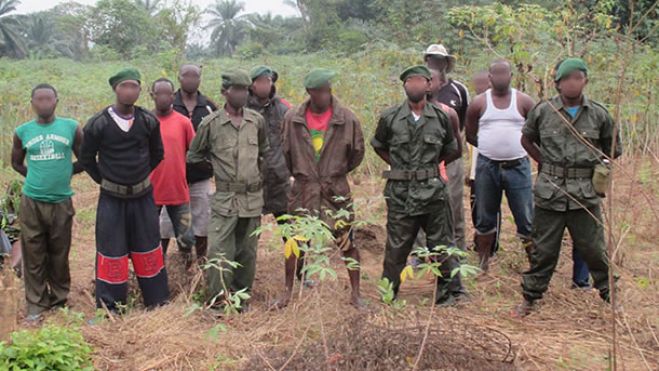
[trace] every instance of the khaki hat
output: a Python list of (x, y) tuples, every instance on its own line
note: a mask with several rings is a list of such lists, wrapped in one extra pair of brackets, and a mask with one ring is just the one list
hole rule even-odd
[(426, 50), (424, 54), (424, 61), (429, 57), (436, 57), (440, 58), (442, 57), (446, 58), (447, 64), (446, 73), (450, 72), (454, 69), (456, 60), (455, 56), (449, 54), (446, 48), (441, 44), (431, 44)]

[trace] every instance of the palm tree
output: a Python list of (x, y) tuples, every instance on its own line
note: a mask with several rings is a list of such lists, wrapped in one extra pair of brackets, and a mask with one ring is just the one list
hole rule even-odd
[(9, 56), (17, 58), (21, 58), (25, 57), (26, 53), (25, 47), (19, 33), (20, 24), (17, 19), (12, 16), (7, 16), (8, 13), (15, 11), (20, 2), (19, 0), (0, 0), (0, 56)]
[(206, 11), (212, 17), (207, 24), (205, 28), (212, 28), (211, 39), (212, 47), (218, 55), (232, 55), (237, 46), (245, 37), (247, 33), (248, 24), (245, 19), (246, 15), (239, 15), (244, 9), (244, 3), (236, 0), (217, 0), (214, 4), (208, 7)]
[(27, 15), (27, 20), (23, 22), (25, 26), (25, 35), (30, 55), (38, 58), (45, 57), (49, 57), (61, 55), (73, 58), (73, 53), (67, 41), (58, 39), (63, 36), (57, 32), (54, 22), (47, 15), (36, 13)]

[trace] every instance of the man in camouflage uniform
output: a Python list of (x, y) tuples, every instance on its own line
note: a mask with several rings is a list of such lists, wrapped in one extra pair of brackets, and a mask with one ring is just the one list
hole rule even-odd
[[(250, 290), (254, 279), (258, 239), (253, 233), (260, 225), (260, 217), (263, 207), (262, 173), (261, 169), (262, 161), (269, 150), (264, 118), (258, 113), (245, 107), (251, 82), (249, 75), (243, 71), (237, 70), (222, 74), (222, 93), (226, 100), (225, 107), (203, 118), (187, 156), (187, 162), (203, 167), (209, 158), (213, 169), (216, 183), (216, 191), (211, 202), (211, 222), (209, 230), (209, 250), (207, 255), (209, 262), (222, 265), (224, 272), (213, 267), (206, 270), (207, 290), (210, 301), (226, 291), (235, 292), (244, 289)], [(233, 269), (227, 262), (235, 262), (240, 265)]]
[(535, 301), (541, 298), (547, 289), (559, 257), (561, 244), (565, 228), (569, 230), (575, 248), (586, 262), (602, 299), (609, 301), (608, 261), (601, 215), (600, 198), (593, 187), (593, 174), (596, 166), (603, 166), (604, 159), (613, 154), (614, 158), (621, 155), (620, 137), (615, 135), (615, 125), (612, 118), (604, 107), (582, 95), (588, 81), (587, 77), (588, 71), (584, 62), (577, 58), (569, 58), (563, 61), (556, 72), (555, 79), (559, 95), (547, 101), (541, 102), (530, 112), (523, 130), (522, 143), (529, 154), (537, 163), (540, 170), (535, 185), (535, 215), (532, 234), (535, 247), (530, 256), (531, 268), (523, 274), (523, 303), (516, 307), (513, 315), (522, 317), (532, 312)]
[[(427, 246), (432, 249), (442, 246), (447, 247), (452, 244), (453, 236), (451, 211), (448, 202), (447, 186), (440, 176), (438, 168), (440, 162), (453, 155), (458, 147), (447, 115), (439, 108), (427, 102), (426, 93), (430, 87), (431, 73), (426, 66), (414, 66), (405, 70), (400, 77), (408, 99), (400, 105), (386, 110), (381, 116), (371, 143), (377, 153), (392, 169), (383, 174), (388, 179), (384, 193), (387, 203), (387, 240), (385, 253), (383, 277), (393, 283), (393, 289), (397, 293), (401, 282), (400, 276), (419, 230), (423, 227), (427, 236)], [(458, 265), (458, 258), (444, 255), (440, 258), (442, 277), (438, 278), (436, 297), (437, 304), (447, 305), (464, 295), (459, 274), (450, 279), (451, 273)]]

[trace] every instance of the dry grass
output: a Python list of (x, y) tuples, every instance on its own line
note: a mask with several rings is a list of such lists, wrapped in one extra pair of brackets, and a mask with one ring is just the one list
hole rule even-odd
[[(127, 315), (83, 326), (83, 334), (94, 347), (94, 364), (100, 370), (192, 370), (215, 369), (308, 369), (402, 369), (410, 367), (416, 357), (422, 331), (428, 320), (433, 282), (427, 276), (403, 284), (400, 297), (409, 303), (402, 311), (380, 305), (375, 286), (380, 275), (385, 234), (383, 226), (385, 216), (381, 181), (363, 178), (355, 189), (359, 217), (377, 224), (358, 234), (363, 256), (363, 292), (369, 303), (366, 311), (357, 311), (348, 304), (348, 278), (337, 255), (331, 260), (340, 278), (306, 291), (287, 308), (272, 312), (268, 309), (283, 287), (283, 259), (279, 241), (268, 235), (262, 237), (251, 309), (248, 313), (219, 319), (204, 311), (194, 310), (192, 288), (197, 282), (199, 271), (184, 272), (174, 250), (168, 258), (170, 284), (177, 295), (169, 305), (147, 312), (140, 309), (139, 299)], [(563, 254), (550, 288), (538, 311), (523, 320), (512, 319), (508, 312), (520, 299), (520, 273), (527, 266), (521, 247), (514, 238), (513, 227), (506, 209), (501, 250), (487, 277), (466, 280), (472, 296), (471, 302), (452, 308), (436, 308), (421, 369), (607, 369), (609, 360), (612, 315), (610, 307), (601, 302), (595, 293), (570, 290), (571, 265), (570, 242), (566, 237)], [(629, 173), (617, 177), (615, 203), (616, 237), (623, 237), (616, 260), (620, 281), (618, 321), (619, 337), (619, 366), (626, 370), (659, 369), (658, 311), (659, 295), (657, 276), (659, 230), (656, 216), (659, 193), (659, 163), (653, 159), (640, 159), (624, 164)], [(73, 310), (83, 312), (87, 318), (93, 318), (94, 212), (97, 196), (93, 186), (84, 178), (77, 179), (75, 240), (71, 256), (73, 284), (70, 302)], [(510, 354), (505, 357), (508, 339), (512, 345)]]

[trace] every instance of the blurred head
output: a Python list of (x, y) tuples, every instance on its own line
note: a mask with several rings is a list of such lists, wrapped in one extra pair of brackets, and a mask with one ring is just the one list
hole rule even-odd
[(153, 83), (151, 89), (151, 96), (154, 101), (156, 110), (162, 112), (168, 111), (172, 106), (175, 98), (175, 94), (174, 85), (172, 81), (168, 79), (164, 78), (160, 78)]
[(135, 104), (139, 98), (141, 91), (141, 86), (139, 81), (135, 80), (125, 80), (115, 85), (113, 89), (115, 93), (117, 102), (121, 104), (131, 106)]
[(445, 79), (445, 74), (439, 71), (440, 70), (430, 69), (431, 75), (430, 85), (429, 92), (430, 94), (434, 94), (444, 85), (446, 78)]
[(33, 110), (38, 117), (44, 119), (50, 118), (54, 115), (58, 101), (58, 97), (56, 89), (52, 86), (48, 84), (39, 84), (32, 89), (31, 96), (31, 102)]
[(584, 61), (579, 58), (567, 58), (558, 62), (554, 70), (554, 78), (557, 90), (563, 97), (575, 99), (580, 97), (583, 93), (583, 91), (588, 82), (588, 69)]
[(557, 81), (556, 84), (557, 89), (561, 95), (567, 98), (572, 99), (576, 99), (580, 97), (583, 93), (583, 91), (587, 84), (588, 80), (586, 72), (580, 70), (576, 70), (567, 74)]
[(311, 104), (318, 109), (324, 110), (330, 107), (332, 99), (332, 92), (331, 83), (326, 83), (321, 86), (313, 88), (307, 88), (307, 92), (310, 97)]
[(237, 110), (244, 107), (246, 105), (249, 93), (247, 85), (230, 84), (232, 85), (224, 85), (222, 89), (222, 94), (225, 98), (227, 104), (233, 108)]
[(476, 94), (480, 94), (484, 92), (490, 88), (490, 82), (489, 75), (487, 71), (480, 71), (473, 75), (472, 81)]
[(185, 64), (180, 67), (178, 79), (181, 89), (182, 90), (187, 93), (192, 94), (198, 91), (201, 81), (201, 73), (202, 69), (201, 66), (193, 64)]
[(408, 100), (414, 103), (418, 103), (422, 101), (430, 90), (431, 85), (431, 81), (425, 77), (420, 75), (413, 75), (405, 79), (403, 86)]
[(267, 74), (262, 75), (253, 79), (251, 87), (251, 93), (255, 96), (260, 99), (265, 99), (270, 97), (272, 93), (274, 85), (273, 81), (272, 76)]
[(495, 61), (490, 64), (489, 71), (489, 78), (493, 89), (499, 91), (504, 91), (509, 89), (511, 84), (512, 78), (512, 69), (510, 63), (505, 60), (501, 59)]

